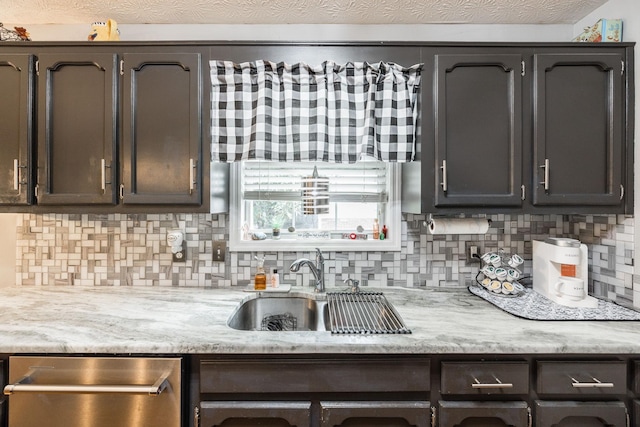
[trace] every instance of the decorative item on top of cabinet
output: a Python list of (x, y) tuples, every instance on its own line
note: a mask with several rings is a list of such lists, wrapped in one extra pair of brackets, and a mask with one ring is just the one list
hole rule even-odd
[(33, 201), (33, 163), (31, 159), (33, 148), (32, 122), (33, 118), (32, 107), (34, 76), (34, 60), (32, 55), (26, 54), (0, 54), (0, 93), (3, 97), (0, 106), (0, 170), (0, 205), (30, 205)]

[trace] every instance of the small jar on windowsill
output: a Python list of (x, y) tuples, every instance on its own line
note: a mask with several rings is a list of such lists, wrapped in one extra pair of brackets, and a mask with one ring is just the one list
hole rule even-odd
[(272, 239), (280, 239), (280, 228), (273, 228), (272, 231)]

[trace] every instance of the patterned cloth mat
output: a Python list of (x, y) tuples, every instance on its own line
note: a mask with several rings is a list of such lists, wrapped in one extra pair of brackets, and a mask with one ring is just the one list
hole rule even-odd
[(487, 290), (480, 285), (472, 284), (468, 288), (471, 293), (489, 302), (507, 312), (516, 316), (532, 320), (640, 320), (640, 312), (626, 308), (610, 301), (598, 300), (598, 308), (581, 308), (567, 307), (556, 303), (529, 288), (525, 288), (524, 292), (517, 296), (501, 296)]

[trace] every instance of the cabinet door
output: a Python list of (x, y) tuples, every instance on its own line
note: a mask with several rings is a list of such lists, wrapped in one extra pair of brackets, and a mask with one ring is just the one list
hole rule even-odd
[(116, 116), (117, 110), (116, 55), (95, 53), (61, 54), (43, 54), (38, 56), (38, 186), (37, 191), (38, 203), (44, 205), (67, 204), (116, 204), (114, 163), (116, 146)]
[(259, 402), (247, 401), (233, 401), (211, 402), (201, 402), (200, 411), (200, 427), (254, 427), (258, 426), (265, 427), (309, 427), (311, 420), (311, 402), (273, 402), (263, 401)]
[(562, 401), (535, 401), (535, 409), (534, 413), (535, 427), (624, 427), (628, 426), (628, 416), (626, 406), (621, 402), (584, 402)]
[(458, 206), (521, 206), (522, 162), (522, 79), (521, 72), (522, 56), (515, 54), (487, 54), (448, 55), (435, 55), (435, 144), (436, 174), (435, 207)]
[(123, 113), (123, 204), (201, 204), (202, 147), (201, 116), (201, 59), (198, 53), (152, 53), (146, 54), (124, 54)]
[(398, 401), (390, 402), (386, 401), (364, 402), (355, 401), (345, 402), (333, 402), (325, 401), (320, 403), (321, 409), (321, 427), (371, 427), (375, 426), (386, 427), (405, 427), (409, 426), (422, 427), (431, 427), (431, 414), (430, 403), (426, 401)]
[(531, 425), (531, 414), (526, 402), (475, 402), (469, 401), (453, 402), (441, 401), (439, 405), (438, 418), (440, 427), (526, 427)]
[(32, 163), (31, 159), (32, 129), (33, 69), (33, 57), (29, 55), (0, 55), (0, 93), (2, 97), (0, 108), (0, 205), (26, 205), (32, 203)]
[(621, 206), (624, 190), (622, 186), (625, 169), (623, 161), (624, 140), (623, 136), (624, 92), (622, 71), (623, 57), (616, 53), (588, 54), (544, 54), (534, 55), (534, 166), (534, 205), (582, 205)]

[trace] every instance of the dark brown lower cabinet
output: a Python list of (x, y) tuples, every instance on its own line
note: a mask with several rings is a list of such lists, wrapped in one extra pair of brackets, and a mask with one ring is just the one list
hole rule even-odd
[(309, 427), (311, 422), (311, 402), (248, 401), (224, 401), (222, 402), (201, 402), (200, 409), (200, 427)]
[(531, 412), (526, 402), (484, 402), (464, 401), (458, 402), (440, 401), (439, 406), (438, 414), (439, 420), (438, 427), (496, 427), (500, 426), (509, 427), (527, 427), (531, 425)]
[(431, 367), (429, 359), (421, 356), (357, 356), (347, 355), (325, 356), (240, 356), (212, 356), (198, 360), (195, 365), (197, 370), (199, 406), (195, 408), (194, 427), (431, 427), (431, 408), (428, 398), (431, 385)]
[(336, 401), (328, 402), (324, 401), (319, 403), (321, 408), (320, 427), (372, 427), (376, 426), (385, 427), (431, 427), (431, 410), (429, 401), (368, 401), (364, 402), (356, 401)]
[(195, 356), (193, 365), (196, 382), (192, 388), (194, 420), (188, 427), (635, 427), (640, 427), (640, 362), (635, 355), (600, 356), (596, 355), (492, 355), (341, 355), (227, 355)]
[[(4, 395), (0, 394), (0, 426), (6, 426), (6, 413), (7, 415), (6, 408), (7, 404)], [(4, 389), (5, 384), (4, 373), (4, 369), (3, 362), (4, 361), (0, 360), (0, 386)]]
[(629, 426), (629, 418), (626, 406), (623, 402), (587, 402), (565, 401), (535, 401), (534, 420), (535, 418), (535, 427), (624, 427)]

